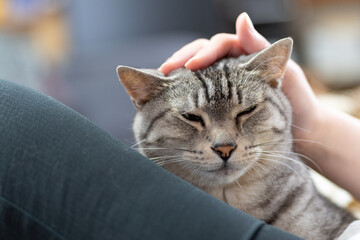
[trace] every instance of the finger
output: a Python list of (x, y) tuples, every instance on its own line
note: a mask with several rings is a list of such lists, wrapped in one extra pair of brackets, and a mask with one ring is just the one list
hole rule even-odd
[(234, 34), (219, 33), (213, 36), (210, 41), (199, 50), (194, 57), (192, 57), (189, 61), (184, 64), (187, 69), (196, 70), (209, 66), (218, 60), (226, 56), (231, 57), (229, 56), (235, 57), (240, 55), (244, 53), (242, 50), (238, 40), (238, 37)]
[(176, 52), (160, 66), (159, 70), (165, 75), (167, 75), (172, 71), (178, 68), (183, 67), (185, 63), (195, 55), (209, 40), (205, 39), (198, 39), (186, 45)]
[(259, 51), (269, 46), (270, 46), (270, 44), (261, 34), (256, 31), (247, 13), (243, 12), (245, 13), (241, 13), (237, 19), (236, 24), (236, 34), (243, 50), (248, 54), (254, 53)]

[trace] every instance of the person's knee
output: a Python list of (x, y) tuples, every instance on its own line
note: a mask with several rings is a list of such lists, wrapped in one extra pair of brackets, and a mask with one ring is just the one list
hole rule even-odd
[(43, 120), (43, 116), (54, 118), (56, 121), (56, 113), (62, 112), (66, 109), (69, 110), (68, 108), (59, 102), (50, 97), (30, 88), (23, 86), (17, 84), (12, 82), (0, 79), (0, 123), (7, 125), (11, 123), (15, 125), (15, 122), (21, 123), (35, 121)]
[(23, 109), (32, 105), (32, 102), (38, 98), (41, 98), (41, 94), (36, 92), (36, 91), (9, 81), (3, 80), (0, 79), (0, 106), (1, 118), (5, 118), (6, 121), (14, 121), (14, 115), (19, 115)]
[[(71, 111), (67, 107), (53, 99), (45, 95), (27, 87), (23, 86), (4, 80), (0, 80), (0, 137), (7, 146), (12, 142), (25, 141), (32, 136), (48, 133), (52, 129), (56, 130), (56, 126), (62, 123), (65, 118), (61, 116), (71, 115), (66, 113)], [(71, 116), (66, 117), (71, 119)]]

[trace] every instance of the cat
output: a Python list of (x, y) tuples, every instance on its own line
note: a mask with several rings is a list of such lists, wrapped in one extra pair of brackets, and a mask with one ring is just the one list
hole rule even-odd
[(268, 223), (301, 237), (308, 239), (335, 239), (354, 219), (350, 214), (334, 205), (317, 193), (310, 178), (308, 169), (301, 161), (298, 155), (292, 151), (291, 117), (292, 113), (291, 106), (281, 90), (281, 84), (286, 66), (291, 54), (293, 42), (290, 37), (278, 41), (262, 51), (250, 55), (223, 59), (204, 69), (196, 71), (189, 71), (184, 68), (173, 71), (167, 77), (155, 70), (137, 69), (118, 65), (117, 72), (120, 80), (133, 102), (137, 110), (133, 128), (141, 153), (171, 172), (232, 206)]

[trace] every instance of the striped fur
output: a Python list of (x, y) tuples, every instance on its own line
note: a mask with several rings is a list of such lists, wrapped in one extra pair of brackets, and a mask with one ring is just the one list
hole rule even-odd
[[(193, 72), (183, 69), (176, 70), (166, 77), (154, 71), (136, 69), (125, 67), (118, 67), (119, 77), (138, 109), (133, 128), (140, 151), (159, 165), (223, 201), (268, 223), (307, 239), (335, 239), (353, 219), (348, 213), (332, 204), (317, 193), (310, 179), (308, 170), (296, 154), (292, 152), (291, 117), (291, 107), (280, 89), (281, 79), (291, 52), (292, 40), (286, 39), (276, 43), (269, 48), (257, 54), (235, 58), (224, 59), (205, 69)], [(214, 151), (214, 146), (231, 143), (236, 146), (226, 162)]]

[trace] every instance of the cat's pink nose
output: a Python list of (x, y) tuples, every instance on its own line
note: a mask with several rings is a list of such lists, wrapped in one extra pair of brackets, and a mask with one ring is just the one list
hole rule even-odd
[(236, 145), (234, 144), (226, 144), (222, 145), (217, 145), (212, 148), (212, 150), (218, 154), (224, 161), (227, 161), (230, 157), (232, 153), (236, 147)]

